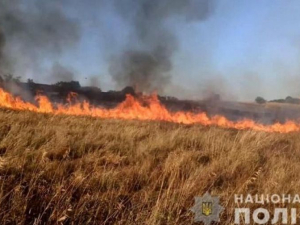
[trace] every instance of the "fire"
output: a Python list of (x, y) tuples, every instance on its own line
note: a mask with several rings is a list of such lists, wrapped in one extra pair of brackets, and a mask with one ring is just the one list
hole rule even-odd
[(265, 125), (257, 123), (255, 121), (247, 119), (240, 121), (233, 122), (220, 115), (210, 117), (205, 113), (177, 112), (173, 113), (167, 110), (166, 107), (161, 104), (156, 95), (147, 96), (144, 100), (145, 105), (131, 95), (126, 95), (126, 100), (113, 109), (107, 109), (90, 105), (86, 100), (82, 103), (77, 102), (73, 104), (71, 103), (76, 94), (72, 93), (69, 97), (67, 105), (60, 104), (54, 105), (46, 96), (40, 95), (36, 96), (37, 106), (31, 103), (26, 102), (19, 98), (14, 96), (0, 88), (0, 107), (18, 110), (27, 110), (39, 113), (49, 113), (57, 115), (60, 114), (80, 116), (81, 115), (94, 117), (109, 118), (132, 120), (134, 119), (141, 120), (149, 120), (166, 121), (185, 124), (201, 124), (206, 126), (211, 125), (227, 128), (233, 128), (242, 130), (245, 129), (251, 129), (259, 131), (285, 133), (299, 131), (300, 129), (300, 124), (293, 121), (289, 121), (283, 124), (277, 123), (270, 125)]

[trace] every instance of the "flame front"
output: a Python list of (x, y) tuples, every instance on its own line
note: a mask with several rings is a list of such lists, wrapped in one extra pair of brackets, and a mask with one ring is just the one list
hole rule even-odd
[[(167, 110), (166, 107), (161, 104), (156, 95), (152, 95), (146, 98), (147, 106), (142, 105), (137, 99), (130, 95), (126, 95), (126, 100), (113, 109), (107, 109), (90, 105), (89, 102), (78, 103), (65, 105), (59, 104), (54, 106), (46, 96), (39, 95), (35, 98), (38, 103), (38, 106), (24, 101), (17, 97), (14, 97), (9, 93), (0, 88), (0, 107), (21, 110), (27, 110), (42, 113), (73, 115), (77, 116), (82, 115), (95, 117), (108, 118), (123, 119), (130, 120), (134, 119), (141, 120), (150, 120), (167, 121), (176, 123), (191, 124), (213, 125), (226, 128), (245, 129), (251, 129), (259, 131), (285, 133), (299, 131), (300, 129), (300, 124), (293, 121), (288, 121), (283, 124), (277, 123), (270, 125), (265, 125), (257, 123), (255, 121), (248, 119), (234, 122), (227, 119), (223, 116), (218, 115), (210, 118), (206, 113), (179, 112), (173, 113)], [(74, 97), (74, 93), (73, 95), (70, 97)]]

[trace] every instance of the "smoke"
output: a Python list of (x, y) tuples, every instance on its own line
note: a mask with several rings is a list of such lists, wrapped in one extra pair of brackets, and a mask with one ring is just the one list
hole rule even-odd
[(0, 63), (2, 61), (3, 55), (3, 48), (5, 44), (5, 38), (2, 30), (0, 28)]
[(75, 76), (75, 73), (69, 68), (68, 68), (57, 62), (55, 63), (54, 63), (51, 69), (49, 77), (52, 79), (52, 82), (64, 81), (67, 82), (74, 80)]
[(96, 87), (100, 88), (101, 86), (101, 82), (99, 77), (98, 75), (96, 76), (90, 76), (88, 84), (90, 86)]
[(172, 57), (178, 48), (177, 38), (170, 25), (166, 26), (166, 23), (173, 19), (185, 19), (186, 23), (194, 21), (199, 21), (207, 19), (210, 16), (213, 2), (212, 0), (188, 0), (184, 1), (180, 0), (129, 0), (119, 1), (115, 0), (114, 4), (117, 11), (124, 20), (129, 23), (132, 29), (132, 37), (127, 50), (116, 57), (112, 62), (110, 66), (110, 71), (113, 79), (120, 87), (128, 85), (133, 86), (142, 91), (154, 91), (152, 90), (162, 91), (166, 85), (170, 82), (171, 78), (170, 72), (172, 68)]
[(40, 68), (46, 59), (53, 57), (58, 57), (65, 50), (75, 45), (79, 38), (79, 30), (78, 23), (67, 17), (66, 13), (64, 12), (62, 2), (57, 0), (50, 1), (28, 0), (9, 0), (0, 2), (0, 73), (17, 73), (23, 76), (27, 71), (34, 72), (41, 71)]
[(6, 67), (10, 67), (8, 65), (8, 62), (6, 62), (4, 52), (5, 41), (6, 42), (4, 33), (2, 29), (1, 28), (0, 26), (0, 76), (2, 72), (2, 67), (3, 69), (6, 64)]

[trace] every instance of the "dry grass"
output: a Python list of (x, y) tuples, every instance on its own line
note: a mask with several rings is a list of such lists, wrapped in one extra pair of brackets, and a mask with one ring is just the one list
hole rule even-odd
[[(222, 216), (222, 224), (233, 224), (234, 194), (243, 193), (259, 194), (268, 193), (297, 193), (300, 189), (300, 134), (273, 134), (260, 132), (228, 130), (213, 127), (191, 126), (157, 122), (105, 120), (82, 117), (58, 116), (0, 110), (0, 224), (152, 224), (192, 224), (194, 214), (188, 210), (193, 206), (194, 196), (202, 195), (207, 191), (214, 195), (220, 195), (222, 204), (226, 209)], [(271, 209), (275, 205), (266, 205)]]

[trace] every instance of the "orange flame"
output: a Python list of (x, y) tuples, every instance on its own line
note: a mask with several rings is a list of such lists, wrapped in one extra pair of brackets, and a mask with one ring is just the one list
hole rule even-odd
[(245, 129), (251, 129), (259, 131), (285, 133), (299, 131), (300, 129), (300, 124), (293, 121), (289, 121), (283, 124), (277, 123), (270, 125), (265, 125), (257, 123), (253, 120), (247, 119), (235, 122), (229, 120), (224, 117), (219, 115), (209, 118), (206, 113), (177, 112), (173, 113), (167, 110), (159, 101), (156, 95), (151, 95), (145, 99), (147, 106), (145, 106), (132, 96), (127, 94), (126, 100), (113, 109), (107, 109), (90, 105), (87, 101), (80, 103), (71, 104), (71, 100), (77, 95), (73, 93), (68, 98), (69, 105), (58, 104), (54, 106), (46, 96), (39, 95), (35, 98), (38, 103), (38, 106), (24, 101), (17, 97), (14, 97), (9, 93), (0, 88), (0, 107), (2, 107), (19, 110), (27, 110), (40, 113), (44, 113), (72, 115), (82, 115), (96, 117), (106, 118), (125, 119), (130, 120), (134, 119), (143, 120), (150, 120), (167, 121), (176, 123), (191, 124), (213, 125), (226, 128)]

